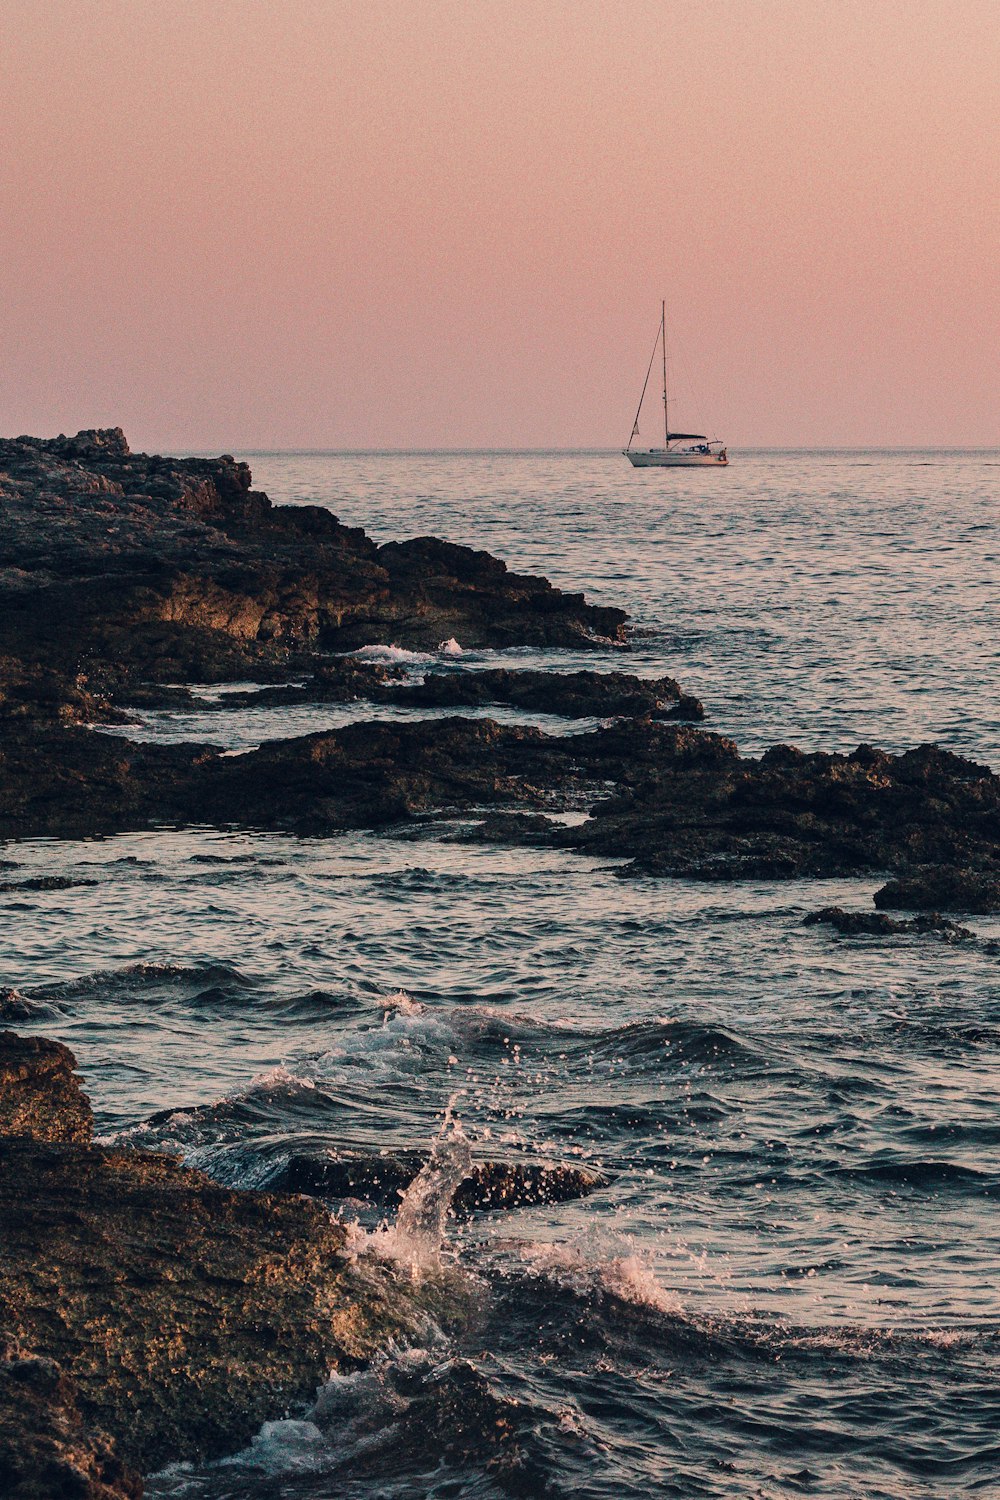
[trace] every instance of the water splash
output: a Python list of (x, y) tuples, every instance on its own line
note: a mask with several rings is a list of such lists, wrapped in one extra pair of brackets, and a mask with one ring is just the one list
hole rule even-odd
[(377, 1252), (409, 1265), (414, 1273), (440, 1266), (448, 1214), (458, 1187), (470, 1173), (472, 1165), (471, 1146), (459, 1123), (453, 1116), (457, 1093), (449, 1101), (441, 1129), (434, 1141), (429, 1158), (403, 1195), (394, 1225), (373, 1238), (372, 1248)]
[(649, 1255), (637, 1246), (632, 1236), (596, 1227), (570, 1243), (534, 1242), (521, 1246), (521, 1258), (532, 1273), (544, 1276), (578, 1296), (609, 1295), (617, 1301), (673, 1315), (679, 1313), (682, 1305), (678, 1296), (663, 1286), (656, 1277)]
[(358, 659), (390, 665), (417, 665), (433, 662), (434, 656), (430, 653), (410, 650), (393, 644), (378, 644), (365, 646), (349, 654)]

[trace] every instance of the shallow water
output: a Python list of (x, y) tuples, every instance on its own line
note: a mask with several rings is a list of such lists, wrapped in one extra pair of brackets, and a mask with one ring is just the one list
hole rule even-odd
[[(178, 1149), (225, 1181), (254, 1185), (290, 1153), (429, 1147), (451, 1106), (477, 1157), (573, 1163), (601, 1171), (607, 1183), (587, 1200), (448, 1222), (444, 1255), (468, 1300), (468, 1316), (427, 1345), (325, 1386), (315, 1411), (270, 1426), (232, 1462), (157, 1476), (151, 1494), (198, 1497), (646, 1496), (925, 1496), (1000, 1493), (1000, 1297), (998, 1291), (1000, 921), (969, 919), (976, 941), (842, 939), (801, 919), (822, 904), (866, 905), (876, 882), (773, 882), (728, 887), (618, 879), (613, 864), (565, 853), (354, 833), (326, 840), (195, 830), (6, 846), (14, 877), (44, 872), (97, 880), (97, 886), (3, 894), (5, 1021), (67, 1040), (77, 1053), (106, 1136)], [(714, 727), (752, 751), (779, 740), (846, 749), (863, 739), (897, 749), (931, 738), (996, 766), (994, 454), (750, 454), (719, 474), (639, 474), (607, 454), (253, 457), (255, 481), (277, 500), (319, 500), (380, 538), (432, 532), (500, 552), (512, 565), (631, 609), (642, 629), (630, 653), (502, 653), (533, 664), (613, 666), (674, 675), (705, 700)], [(150, 735), (214, 738), (232, 748), (344, 720), (340, 707), (148, 716)], [(395, 1203), (339, 1205), (370, 1254)], [(446, 658), (454, 671), (496, 657)]]

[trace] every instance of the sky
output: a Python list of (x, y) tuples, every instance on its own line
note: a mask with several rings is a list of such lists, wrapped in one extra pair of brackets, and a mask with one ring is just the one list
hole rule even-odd
[[(722, 437), (732, 446), (1000, 446), (1000, 0), (0, 0), (0, 435), (122, 425), (135, 449), (241, 451), (257, 448), (563, 447), (623, 445), (630, 430), (663, 299), (667, 299), (673, 423)], [(655, 443), (658, 417), (652, 406), (641, 435)]]

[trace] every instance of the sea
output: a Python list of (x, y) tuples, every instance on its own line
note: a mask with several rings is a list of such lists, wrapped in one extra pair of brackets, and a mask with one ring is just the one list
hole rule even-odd
[[(275, 1415), (244, 1451), (211, 1465), (176, 1465), (146, 1481), (154, 1500), (441, 1500), (445, 1497), (865, 1497), (876, 1500), (1000, 1493), (1000, 918), (962, 917), (975, 938), (951, 944), (930, 936), (844, 938), (802, 919), (827, 904), (869, 910), (878, 879), (717, 884), (619, 877), (619, 862), (555, 850), (455, 843), (413, 827), (319, 838), (196, 827), (81, 841), (33, 840), (0, 849), (16, 877), (57, 873), (97, 884), (0, 896), (5, 1023), (58, 1038), (75, 1050), (103, 1140), (174, 1150), (228, 1184), (256, 1187), (294, 1151), (321, 1159), (420, 1150), (432, 1159), (414, 1198), (332, 1203), (350, 1227), (351, 1254), (403, 1262), (412, 1278), (446, 1278), (455, 1313), (359, 1372), (335, 1373), (303, 1410)], [(609, 452), (264, 453), (243, 455), (274, 502), (321, 504), (380, 541), (430, 533), (499, 554), (513, 568), (628, 610), (634, 624), (627, 649), (479, 651), (453, 641), (438, 653), (410, 653), (392, 638), (367, 651), (414, 674), (500, 664), (669, 674), (706, 703), (705, 728), (734, 738), (749, 756), (779, 742), (843, 752), (865, 742), (898, 752), (928, 740), (1000, 769), (1000, 453), (983, 451), (733, 451), (727, 470), (637, 471)], [(460, 1216), (449, 1212), (456, 1156), (467, 1149), (475, 1159), (581, 1167), (600, 1179), (596, 1192), (575, 1201)], [(214, 742), (231, 751), (401, 709), (302, 705), (146, 715), (135, 735)]]

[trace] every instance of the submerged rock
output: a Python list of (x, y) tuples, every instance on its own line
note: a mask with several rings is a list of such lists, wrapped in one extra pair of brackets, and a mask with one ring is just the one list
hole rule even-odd
[(890, 918), (882, 912), (865, 912), (847, 911), (835, 905), (809, 914), (804, 919), (804, 925), (826, 924), (845, 936), (864, 936), (921, 935), (928, 934), (937, 936), (948, 943), (976, 939), (973, 932), (935, 913), (902, 920)]
[(38, 876), (12, 880), (0, 880), (0, 892), (64, 890), (79, 887), (95, 886), (99, 884), (97, 879), (55, 876)]

